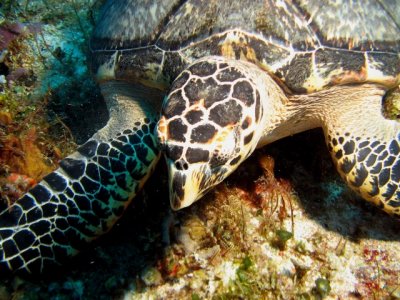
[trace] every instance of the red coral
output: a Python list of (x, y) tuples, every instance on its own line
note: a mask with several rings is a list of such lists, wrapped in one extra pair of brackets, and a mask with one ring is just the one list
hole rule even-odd
[(374, 262), (383, 261), (387, 261), (388, 257), (388, 255), (387, 251), (383, 250), (372, 249), (368, 248), (364, 248), (363, 252), (364, 256), (364, 260), (367, 262)]

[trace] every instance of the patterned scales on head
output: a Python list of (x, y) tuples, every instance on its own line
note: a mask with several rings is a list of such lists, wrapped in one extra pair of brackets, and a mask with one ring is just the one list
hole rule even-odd
[(62, 161), (60, 168), (51, 174), (0, 216), (0, 266), (6, 269), (36, 272), (63, 261), (65, 257), (76, 253), (88, 242), (110, 229), (150, 175), (162, 151), (168, 164), (171, 206), (176, 210), (188, 206), (233, 172), (257, 148), (292, 134), (322, 126), (334, 162), (345, 181), (365, 199), (378, 205), (389, 214), (400, 216), (400, 169), (399, 122), (382, 116), (382, 100), (389, 94), (399, 98), (400, 64), (400, 7), (392, 1), (318, 1), (314, 0), (200, 1), (156, 1), (110, 0), (105, 5), (90, 44), (93, 71), (101, 87), (110, 115), (109, 122), (75, 153)]

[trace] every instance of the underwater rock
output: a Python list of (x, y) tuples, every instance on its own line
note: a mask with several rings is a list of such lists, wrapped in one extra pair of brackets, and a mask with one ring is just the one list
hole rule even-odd
[(177, 237), (178, 242), (182, 244), (186, 254), (195, 254), (195, 259), (200, 263), (206, 264), (210, 258), (214, 257), (218, 253), (221, 251), (221, 250), (210, 230), (205, 225), (197, 216), (192, 216), (188, 218), (180, 225), (179, 230)]

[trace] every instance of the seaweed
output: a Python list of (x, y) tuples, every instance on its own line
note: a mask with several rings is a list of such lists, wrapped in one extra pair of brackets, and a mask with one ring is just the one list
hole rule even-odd
[[(31, 182), (38, 182), (43, 176), (56, 168), (60, 159), (76, 149), (75, 138), (65, 121), (65, 115), (56, 110), (56, 102), (64, 108), (73, 105), (77, 107), (92, 100), (93, 96), (98, 97), (99, 92), (86, 67), (87, 49), (87, 39), (94, 25), (87, 21), (85, 13), (93, 15), (102, 1), (89, 1), (81, 2), (75, 1), (64, 3), (50, 0), (46, 1), (4, 1), (1, 8), (5, 18), (0, 25), (1, 46), (0, 81), (0, 159), (1, 166), (0, 175), (0, 195), (8, 204), (12, 203), (32, 186)], [(61, 23), (55, 23), (56, 15), (60, 17)], [(31, 184), (22, 184), (23, 178)], [(53, 30), (56, 25), (59, 31)], [(86, 5), (85, 9), (80, 9)]]

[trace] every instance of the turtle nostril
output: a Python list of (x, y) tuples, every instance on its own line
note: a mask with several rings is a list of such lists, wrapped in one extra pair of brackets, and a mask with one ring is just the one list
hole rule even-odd
[(177, 170), (183, 171), (184, 170), (188, 170), (188, 163), (183, 160), (179, 160), (175, 162), (175, 166)]
[(180, 161), (176, 161), (178, 162), (175, 162), (175, 166), (177, 170), (181, 170), (181, 165)]

